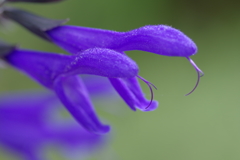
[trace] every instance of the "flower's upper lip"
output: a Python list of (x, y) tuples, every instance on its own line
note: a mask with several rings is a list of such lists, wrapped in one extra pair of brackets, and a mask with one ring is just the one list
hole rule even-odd
[(169, 26), (163, 25), (149, 25), (151, 26), (146, 26), (126, 32), (119, 32), (107, 30), (91, 28), (86, 27), (66, 26), (61, 26), (51, 29), (46, 32), (54, 43), (63, 48), (71, 53), (75, 54), (79, 51), (84, 50), (90, 48), (99, 47), (112, 49), (118, 51), (140, 50), (150, 52), (157, 54), (168, 56), (173, 56), (188, 57), (197, 53), (197, 45), (188, 37), (180, 31), (176, 29)]

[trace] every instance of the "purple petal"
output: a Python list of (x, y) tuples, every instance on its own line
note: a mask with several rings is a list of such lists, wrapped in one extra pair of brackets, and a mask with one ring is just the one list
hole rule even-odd
[(134, 111), (136, 111), (135, 105), (136, 101), (136, 100), (133, 94), (129, 89), (128, 87), (122, 79), (118, 78), (109, 78), (110, 81), (112, 85), (118, 93), (130, 108), (131, 109)]
[(89, 131), (94, 133), (101, 134), (107, 133), (110, 129), (110, 127), (102, 124), (101, 123), (95, 113), (94, 108), (93, 108), (87, 91), (84, 85), (80, 79), (79, 77), (60, 77), (55, 81), (54, 86), (54, 88), (56, 92), (57, 95), (68, 110), (72, 115), (83, 127)]
[[(43, 113), (46, 112), (46, 109), (53, 105), (58, 103), (59, 102), (55, 95), (51, 93), (42, 91), (37, 93), (33, 92), (28, 92), (10, 93), (3, 95), (1, 95), (0, 100), (0, 122), (6, 123), (5, 122), (7, 121), (8, 123), (11, 122), (15, 123), (16, 122), (26, 123), (34, 125), (40, 125), (44, 122), (38, 120), (42, 118), (41, 116), (45, 114)], [(28, 120), (31, 119), (31, 121)]]
[(100, 48), (107, 48), (111, 49), (110, 44), (112, 43), (113, 45), (118, 42), (124, 34), (124, 33), (107, 30), (83, 27), (74, 26), (70, 26), (64, 25), (65, 26), (60, 26), (46, 32), (52, 40), (55, 43), (64, 49), (68, 51), (73, 54), (75, 54), (83, 50), (85, 50), (91, 48), (99, 47)]
[(109, 77), (113, 78), (118, 77), (118, 78), (123, 77), (134, 77), (138, 72), (138, 67), (136, 63), (128, 57), (118, 52), (109, 49), (101, 48), (90, 48), (73, 56), (71, 63), (68, 64), (65, 69), (64, 72), (69, 75), (80, 74), (88, 74), (97, 75), (105, 77)]
[(99, 97), (108, 95), (112, 96), (116, 96), (114, 94), (114, 90), (112, 86), (108, 80), (104, 77), (96, 76), (86, 75), (88, 76), (81, 76), (82, 80), (83, 80), (86, 87), (90, 94), (90, 96), (96, 96), (94, 97), (98, 96)]
[(50, 89), (54, 90), (62, 102), (78, 122), (91, 132), (101, 134), (109, 132), (109, 126), (102, 125), (98, 119), (95, 113), (89, 98), (87, 91), (84, 86), (79, 77), (74, 76), (77, 74), (89, 74), (102, 76), (115, 78), (116, 77), (132, 77), (138, 74), (138, 68), (135, 62), (126, 56), (122, 54), (112, 50), (99, 48), (92, 48), (79, 53), (75, 55), (63, 55), (32, 51), (24, 50), (16, 50), (5, 56), (3, 59), (17, 68), (22, 70), (27, 73), (39, 82)]
[[(107, 48), (121, 52), (132, 50), (140, 50), (155, 53), (160, 55), (185, 57), (189, 59), (189, 57), (197, 53), (197, 47), (195, 43), (188, 37), (180, 31), (169, 26), (163, 25), (149, 25), (131, 31), (125, 32), (118, 32), (106, 30), (90, 28), (83, 27), (67, 26), (60, 26), (48, 31), (47, 33), (54, 43), (71, 53), (75, 54), (79, 51), (89, 48), (98, 47)], [(198, 79), (196, 84), (192, 91), (187, 94), (188, 95), (194, 91), (198, 85), (200, 78), (200, 73), (202, 72), (197, 70), (198, 74)]]
[(125, 33), (123, 42), (122, 42), (121, 46), (118, 46), (122, 49), (119, 49), (124, 51), (133, 50), (140, 50), (154, 53), (166, 56), (174, 56), (187, 57), (192, 55), (196, 53), (197, 51), (197, 47), (193, 41), (183, 33), (180, 31), (176, 29), (169, 26), (163, 25), (153, 25), (149, 26), (145, 26)]
[(56, 78), (60, 76), (70, 76), (78, 74), (89, 74), (102, 76), (107, 77), (132, 77), (138, 74), (138, 67), (136, 63), (126, 56), (112, 50), (99, 48), (92, 48), (94, 49), (89, 49), (75, 55), (65, 55), (49, 53), (41, 52), (26, 50), (16, 50), (6, 56), (5, 59), (7, 62), (19, 69), (22, 70), (30, 75), (39, 82), (48, 88), (52, 88), (53, 83)]
[[(122, 79), (124, 80), (126, 84), (129, 88), (136, 98), (138, 102), (137, 108), (141, 110), (142, 111), (151, 111), (156, 109), (158, 105), (158, 102), (156, 101), (152, 101), (152, 102), (146, 99), (144, 94), (137, 79), (137, 77), (132, 77), (134, 78), (126, 78)], [(150, 106), (147, 105), (151, 104), (150, 105)]]
[(66, 55), (57, 54), (41, 52), (28, 50), (16, 50), (6, 56), (4, 60), (9, 63), (13, 66), (20, 70), (21, 70), (28, 74), (36, 80), (46, 87), (51, 88), (52, 88), (53, 83), (54, 79), (62, 73), (66, 65), (70, 63), (71, 61), (71, 57)]
[[(151, 111), (156, 109), (158, 105), (158, 103), (159, 102), (155, 101), (150, 102), (150, 101), (146, 99), (144, 95), (136, 78), (137, 77), (132, 78), (127, 78), (123, 79), (117, 78), (108, 78), (115, 89), (119, 94), (132, 110), (136, 111), (136, 108), (140, 109), (142, 111)], [(148, 105), (151, 103), (151, 104), (149, 107)]]
[(52, 41), (61, 47), (73, 54), (75, 54), (83, 50), (90, 48), (98, 47), (103, 48), (107, 48), (122, 52), (123, 51), (136, 50), (140, 50), (154, 53), (167, 56), (174, 56), (189, 57), (197, 52), (197, 47), (193, 41), (180, 31), (169, 26), (163, 25), (152, 25), (150, 26), (145, 26), (131, 31), (125, 32), (118, 32), (106, 30), (91, 28), (71, 26), (60, 26), (46, 32), (51, 37)]
[[(50, 121), (45, 121), (50, 119), (54, 114), (57, 110), (51, 108), (56, 108), (60, 109), (58, 105), (56, 107), (54, 102), (58, 100), (54, 95), (50, 94), (42, 94), (45, 92), (40, 92), (36, 93), (32, 92), (22, 93), (13, 94), (5, 95), (0, 97), (0, 145), (8, 150), (23, 156), (24, 159), (35, 160), (45, 159), (43, 150), (45, 146), (50, 144), (53, 145), (64, 152), (71, 152), (74, 150), (78, 150), (81, 154), (85, 154), (86, 151), (92, 151), (101, 145), (106, 141), (105, 137), (89, 133), (83, 130), (78, 124), (73, 121), (66, 123), (66, 119), (62, 119), (65, 121), (57, 121), (58, 123)], [(34, 116), (29, 116), (32, 114)]]

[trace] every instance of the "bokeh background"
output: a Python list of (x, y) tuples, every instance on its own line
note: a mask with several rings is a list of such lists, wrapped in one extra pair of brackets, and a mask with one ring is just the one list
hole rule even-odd
[[(105, 150), (94, 155), (90, 159), (103, 160), (182, 160), (240, 160), (240, 88), (239, 84), (240, 76), (239, 70), (240, 50), (240, 1), (234, 0), (225, 1), (221, 0), (150, 0), (146, 1), (132, 0), (67, 0), (61, 3), (44, 4), (17, 4), (17, 6), (49, 18), (61, 19), (68, 18), (72, 19), (66, 24), (122, 31), (126, 31), (150, 24), (166, 24), (179, 29), (195, 41), (199, 49), (198, 54), (192, 57), (205, 74), (195, 92), (188, 96), (183, 96), (190, 91), (194, 85), (197, 77), (195, 71), (186, 59), (177, 57), (166, 57), (145, 52), (137, 51), (126, 52), (140, 65), (140, 75), (150, 81), (157, 86), (158, 90), (154, 91), (155, 99), (160, 102), (159, 108), (152, 112), (131, 111), (119, 98), (107, 99), (100, 101), (95, 101), (95, 105), (101, 117), (112, 125), (112, 138)], [(36, 37), (17, 25), (10, 24), (0, 33), (1, 38), (9, 42), (17, 43), (26, 48), (65, 53), (61, 49)], [(0, 92), (27, 89), (44, 89), (24, 75), (11, 68), (0, 69)], [(14, 159), (3, 152), (0, 152), (1, 160)], [(149, 91), (146, 85), (142, 83), (145, 94), (150, 97)]]

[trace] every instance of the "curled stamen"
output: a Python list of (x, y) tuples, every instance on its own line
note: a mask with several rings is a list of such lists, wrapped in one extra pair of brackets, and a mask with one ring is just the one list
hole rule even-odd
[(149, 82), (143, 78), (141, 76), (137, 75), (138, 78), (148, 85), (149, 89), (150, 89), (151, 97), (150, 102), (146, 108), (144, 109), (148, 109), (149, 107), (152, 103), (154, 96), (154, 94), (152, 88), (153, 86), (157, 91), (157, 87), (153, 84), (150, 82)]
[(194, 91), (197, 87), (199, 83), (200, 79), (200, 76), (201, 78), (204, 74), (198, 67), (194, 62), (193, 60), (188, 57), (186, 57), (187, 59), (195, 69), (197, 73), (198, 79), (197, 77), (197, 81), (194, 87), (190, 92), (185, 95), (186, 96), (187, 96), (194, 92)]

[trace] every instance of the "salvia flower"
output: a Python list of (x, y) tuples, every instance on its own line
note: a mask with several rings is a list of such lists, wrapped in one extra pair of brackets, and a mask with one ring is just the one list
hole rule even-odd
[[(169, 26), (163, 25), (152, 25), (141, 27), (140, 28), (125, 32), (120, 32), (108, 30), (92, 28), (73, 26), (62, 25), (62, 23), (54, 23), (57, 22), (62, 22), (54, 20), (50, 23), (51, 20), (33, 14), (25, 11), (13, 8), (7, 9), (3, 12), (3, 16), (7, 18), (15, 21), (30, 31), (44, 39), (52, 42), (74, 55), (78, 54), (87, 50), (98, 48), (110, 50), (125, 55), (124, 51), (139, 50), (166, 56), (170, 56), (185, 57), (195, 69), (198, 76), (196, 85), (187, 95), (193, 92), (196, 88), (203, 73), (189, 57), (197, 53), (197, 47), (193, 41), (182, 32)], [(153, 94), (152, 87), (156, 87), (155, 86), (137, 74), (133, 77), (124, 78), (120, 77), (108, 77), (111, 84), (132, 110), (139, 109), (143, 111), (150, 111), (156, 109), (158, 105), (158, 101), (153, 101)], [(151, 92), (151, 99), (150, 101), (146, 99), (142, 91), (137, 78), (139, 78), (147, 84)], [(55, 24), (52, 27), (51, 24)], [(46, 22), (48, 23), (41, 23)]]
[(78, 159), (86, 156), (103, 147), (107, 141), (107, 137), (90, 133), (81, 128), (77, 123), (70, 118), (61, 116), (61, 106), (55, 95), (47, 92), (37, 92), (30, 91), (26, 92), (22, 92), (5, 94), (0, 96), (0, 146), (16, 156), (21, 157), (25, 160), (47, 160), (47, 155), (46, 151), (49, 147), (57, 149), (64, 155), (66, 159), (70, 159), (74, 155), (78, 156)]
[[(150, 111), (156, 109), (158, 105), (158, 101), (153, 101), (153, 95), (151, 86), (152, 84), (139, 76), (137, 76), (145, 82), (147, 83), (151, 90), (151, 99), (150, 101), (146, 99), (144, 95), (138, 82), (135, 77), (128, 79), (127, 78), (123, 79), (111, 78), (109, 79), (113, 86), (121, 96), (131, 109), (135, 111), (136, 109), (137, 108), (143, 111)], [(22, 10), (13, 8), (6, 8), (4, 11), (3, 15), (7, 18), (11, 19), (17, 22), (35, 34), (46, 40), (51, 41), (51, 38), (47, 31), (49, 31), (65, 22), (65, 20), (52, 20), (44, 18), (41, 17)], [(90, 49), (97, 48), (95, 47), (91, 47), (93, 48), (88, 48)]]
[[(160, 55), (169, 56), (186, 57), (189, 62), (193, 65), (196, 70), (198, 75), (198, 79), (196, 84), (194, 88), (188, 95), (194, 91), (197, 86), (199, 82), (200, 77), (204, 74), (197, 66), (189, 57), (197, 53), (197, 47), (193, 41), (183, 33), (176, 29), (169, 26), (163, 25), (151, 25), (142, 27), (126, 32), (119, 32), (107, 30), (91, 28), (75, 26), (65, 26), (56, 27), (47, 31), (46, 32), (53, 42), (70, 53), (75, 54), (80, 51), (85, 50), (91, 48), (98, 47), (111, 49), (124, 54), (123, 51), (138, 50), (155, 53)], [(127, 83), (133, 84), (128, 79)], [(145, 79), (144, 81), (149, 84)]]
[(89, 131), (92, 132), (101, 134), (109, 131), (109, 126), (104, 125), (99, 121), (89, 97), (87, 89), (78, 74), (88, 74), (111, 78), (132, 78), (138, 74), (138, 67), (136, 63), (126, 56), (116, 51), (104, 48), (93, 48), (85, 50), (74, 55), (67, 55), (50, 53), (14, 48), (11, 52), (2, 54), (1, 58), (6, 62), (18, 69), (21, 70), (29, 75), (45, 87), (55, 92), (61, 101), (80, 124)]

